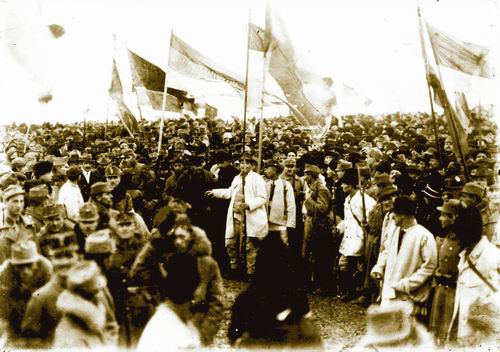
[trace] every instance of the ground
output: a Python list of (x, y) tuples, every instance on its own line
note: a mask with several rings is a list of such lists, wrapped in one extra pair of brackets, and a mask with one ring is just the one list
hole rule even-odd
[[(325, 347), (329, 350), (340, 350), (344, 348), (353, 346), (364, 333), (365, 325), (365, 317), (366, 309), (354, 304), (346, 303), (342, 303), (337, 297), (325, 297), (318, 295), (309, 295), (309, 301), (313, 315), (313, 319), (320, 331)], [(227, 307), (231, 307), (238, 294), (243, 290), (246, 284), (238, 281), (224, 280)], [(216, 337), (215, 345), (219, 348), (225, 348), (229, 347), (227, 340), (227, 330), (231, 314), (230, 308), (226, 312), (226, 318), (221, 329)]]

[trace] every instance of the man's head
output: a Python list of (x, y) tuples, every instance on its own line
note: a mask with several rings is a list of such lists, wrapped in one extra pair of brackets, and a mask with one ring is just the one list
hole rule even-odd
[(306, 181), (309, 185), (313, 184), (316, 180), (318, 180), (320, 172), (321, 172), (320, 168), (316, 165), (309, 164), (305, 164), (304, 173), (306, 175), (305, 179)]
[(3, 193), (3, 197), (5, 205), (7, 211), (10, 216), (16, 217), (22, 214), (24, 208), (25, 200), (25, 194), (24, 189), (17, 185), (11, 185), (5, 189)]
[(113, 203), (112, 201), (112, 197), (111, 190), (107, 182), (97, 182), (91, 186), (91, 197), (98, 205), (102, 206), (107, 209), (111, 208)]
[(295, 175), (296, 171), (296, 165), (297, 163), (295, 157), (291, 158), (288, 158), (283, 161), (284, 170), (284, 174), (288, 177), (292, 177)]
[(88, 172), (92, 170), (92, 164), (93, 166), (92, 158), (91, 154), (86, 153), (88, 154), (83, 154), (80, 160), (82, 164), (82, 167), (85, 172)]
[(113, 165), (111, 165), (106, 168), (105, 173), (106, 180), (109, 186), (110, 190), (114, 190), (117, 187), (121, 180), (121, 170), (117, 167)]
[(79, 209), (78, 220), (78, 224), (83, 234), (86, 236), (90, 235), (93, 232), (97, 230), (99, 220), (98, 209), (94, 204), (90, 203), (86, 203)]
[(485, 187), (479, 183), (473, 182), (467, 182), (460, 193), (460, 200), (468, 206), (475, 206), (481, 202), (485, 195), (486, 191)]
[(382, 205), (382, 209), (383, 213), (388, 213), (386, 212), (392, 211), (395, 199), (396, 199), (396, 195), (398, 191), (397, 187), (396, 187), (392, 185), (387, 185), (379, 190), (377, 195), (379, 203)]
[(49, 161), (40, 161), (33, 166), (33, 171), (35, 178), (40, 180), (45, 183), (50, 183), (52, 182), (53, 174), (53, 163)]
[(69, 290), (82, 296), (86, 299), (90, 300), (99, 292), (106, 287), (106, 281), (99, 267), (95, 261), (86, 261), (80, 261), (74, 264), (67, 272), (67, 286)]
[(274, 161), (267, 162), (264, 168), (264, 174), (267, 179), (272, 180), (276, 180), (281, 173), (282, 172), (282, 168), (280, 164)]
[(52, 233), (56, 233), (62, 230), (64, 226), (65, 214), (65, 209), (63, 205), (59, 204), (50, 204), (45, 206), (43, 210), (44, 218), (44, 222), (46, 226), (48, 231)]
[(339, 180), (343, 192), (347, 195), (352, 194), (357, 190), (358, 182), (358, 177), (357, 170), (352, 168), (347, 170), (346, 170), (344, 174)]
[(37, 263), (40, 259), (40, 255), (38, 254), (36, 244), (30, 240), (14, 243), (11, 247), (11, 258), (10, 260), (14, 270), (15, 276), (19, 277), (21, 283), (26, 284), (32, 284), (31, 280), (37, 271)]
[(346, 171), (353, 168), (353, 166), (351, 162), (342, 159), (338, 161), (336, 170), (337, 178), (340, 179), (343, 177)]
[(239, 160), (240, 160), (240, 165), (239, 163), (240, 170), (242, 175), (246, 175), (255, 167), (257, 163), (255, 159), (251, 154), (247, 153), (243, 153)]
[(407, 196), (400, 196), (395, 199), (393, 207), (394, 218), (396, 226), (404, 226), (413, 221), (415, 217), (416, 211), (416, 202)]
[(458, 200), (454, 199), (446, 200), (442, 206), (437, 207), (437, 210), (441, 212), (439, 220), (443, 229), (447, 228), (452, 225), (457, 215), (459, 210), (462, 206), (462, 203)]
[(177, 175), (179, 175), (183, 172), (184, 168), (184, 164), (182, 160), (179, 158), (175, 158), (172, 162), (171, 164), (173, 172)]
[(172, 230), (173, 242), (175, 247), (178, 252), (187, 252), (191, 247), (193, 240), (193, 229), (188, 217), (183, 215), (177, 217), (174, 226)]
[(133, 237), (136, 232), (136, 223), (132, 212), (123, 212), (119, 213), (115, 220), (117, 226), (117, 230), (116, 232), (119, 238), (124, 239), (129, 239)]
[(71, 165), (66, 172), (66, 175), (69, 181), (74, 182), (74, 183), (77, 182), (81, 173), (81, 169), (80, 166), (76, 165)]
[(136, 155), (132, 149), (127, 149), (123, 152), (124, 160), (124, 161), (128, 167), (134, 167), (137, 163)]

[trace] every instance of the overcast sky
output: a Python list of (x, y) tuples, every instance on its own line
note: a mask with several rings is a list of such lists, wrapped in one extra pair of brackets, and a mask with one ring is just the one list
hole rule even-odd
[[(167, 62), (169, 33), (171, 29), (189, 44), (229, 69), (243, 76), (245, 72), (246, 46), (246, 28), (249, 12), (249, 1), (218, 1), (88, 0), (7, 0), (0, 4), (0, 10), (7, 8), (10, 12), (2, 11), (1, 22), (8, 24), (4, 30), (36, 21), (36, 14), (42, 15), (40, 23), (60, 23), (66, 28), (66, 34), (49, 45), (29, 50), (28, 66), (38, 72), (54, 92), (54, 99), (48, 106), (40, 106), (36, 101), (37, 87), (31, 74), (16, 64), (11, 55), (12, 50), (6, 50), (8, 36), (2, 35), (3, 46), (0, 50), (0, 77), (7, 77), (0, 81), (0, 117), (2, 121), (25, 119), (28, 115), (37, 119), (79, 120), (88, 106), (88, 119), (102, 119), (109, 105), (107, 91), (109, 84), (113, 42), (112, 35), (136, 52), (159, 66), (165, 67)], [(417, 2), (412, 0), (350, 0), (274, 1), (272, 6), (279, 10), (303, 65), (318, 73), (349, 84), (374, 101), (370, 109), (373, 113), (400, 111), (430, 111), (418, 33)], [(446, 32), (464, 40), (492, 47), (494, 58), (498, 50), (499, 5), (495, 0), (441, 0), (420, 2), (427, 20)], [(474, 85), (475, 92), (485, 104), (494, 96), (489, 86), (482, 92)], [(263, 3), (252, 1), (253, 16), (261, 20)], [(36, 60), (42, 50), (47, 56), (46, 60)], [(18, 18), (13, 20), (12, 11), (17, 11)]]

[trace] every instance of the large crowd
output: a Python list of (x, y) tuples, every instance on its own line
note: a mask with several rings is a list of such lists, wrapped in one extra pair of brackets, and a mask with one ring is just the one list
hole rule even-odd
[[(497, 127), (489, 114), (482, 110), (471, 112), (465, 159), (457, 157), (444, 119), (438, 119), (435, 132), (429, 114), (354, 115), (335, 120), (320, 140), (289, 117), (242, 122), (210, 118), (165, 120), (162, 143), (158, 148), (159, 122), (140, 120), (136, 131), (128, 131), (116, 123), (82, 123), (3, 126), (2, 137), (0, 224), (0, 345), (12, 349), (122, 347), (147, 351), (214, 346), (214, 341), (229, 308), (232, 312), (226, 339), (234, 347), (322, 347), (308, 300), (308, 294), (319, 294), (368, 307), (366, 335), (359, 341), (359, 347), (475, 346), (498, 342), (499, 328), (500, 246)], [(225, 300), (224, 279), (245, 282), (245, 288), (230, 308)]]

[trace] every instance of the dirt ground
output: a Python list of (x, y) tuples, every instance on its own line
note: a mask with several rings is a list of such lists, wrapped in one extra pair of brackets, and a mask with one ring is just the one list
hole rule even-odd
[[(310, 295), (309, 300), (314, 320), (320, 331), (326, 350), (340, 350), (354, 345), (364, 333), (366, 309), (354, 304), (344, 303), (335, 297), (325, 297), (317, 295)], [(246, 284), (238, 281), (228, 280), (224, 280), (227, 306), (226, 316), (221, 329), (216, 337), (214, 347), (224, 349), (230, 347), (227, 340), (227, 330), (231, 315), (231, 307), (238, 294), (243, 290)]]

